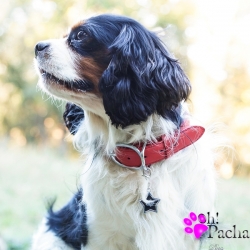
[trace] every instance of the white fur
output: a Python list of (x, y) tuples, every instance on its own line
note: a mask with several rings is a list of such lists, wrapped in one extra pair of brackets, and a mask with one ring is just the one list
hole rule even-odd
[[(183, 250), (198, 249), (199, 241), (194, 239), (193, 235), (185, 235), (183, 220), (190, 212), (201, 213), (214, 212), (215, 180), (214, 160), (207, 133), (197, 142), (168, 159), (151, 166), (152, 172), (151, 183), (152, 195), (161, 199), (158, 208), (158, 213), (143, 213), (139, 200), (146, 197), (146, 182), (140, 171), (135, 171), (119, 167), (110, 160), (107, 152), (112, 151), (116, 142), (130, 143), (142, 140), (146, 137), (153, 139), (162, 133), (173, 134), (175, 126), (171, 123), (154, 114), (149, 120), (141, 125), (136, 125), (124, 130), (116, 129), (109, 124), (91, 123), (97, 116), (87, 111), (86, 118), (75, 137), (75, 143), (84, 153), (86, 160), (81, 182), (84, 192), (83, 200), (87, 205), (88, 222), (89, 232), (88, 245), (82, 249), (87, 250), (107, 249), (112, 250), (150, 250), (154, 249), (165, 250)], [(40, 237), (49, 244), (61, 246), (61, 241), (48, 232)], [(99, 134), (95, 128), (96, 124), (99, 129)], [(34, 249), (45, 250), (46, 248), (32, 248)], [(93, 141), (98, 140), (99, 145)]]
[(70, 50), (68, 46), (65, 38), (61, 39), (51, 39), (42, 42), (51, 44), (46, 50), (43, 57), (39, 56), (34, 60), (35, 67), (37, 72), (40, 77), (39, 78), (38, 86), (45, 92), (67, 100), (69, 99), (69, 90), (65, 91), (65, 89), (61, 85), (53, 83), (48, 80), (44, 82), (40, 70), (43, 70), (61, 80), (69, 82), (73, 81), (82, 80), (77, 73), (75, 65), (76, 65), (76, 61), (77, 55)]
[(62, 38), (64, 39), (52, 39), (44, 41), (42, 42), (49, 43), (50, 45), (48, 49), (45, 54), (46, 54), (44, 58), (38, 57), (37, 58), (37, 64), (38, 62), (40, 68), (43, 69), (49, 73), (60, 79), (67, 81), (72, 81), (78, 79), (80, 79), (74, 67), (76, 55), (69, 49), (66, 43), (66, 38)]
[(53, 232), (49, 231), (47, 226), (46, 225), (46, 219), (44, 219), (41, 224), (38, 230), (34, 236), (33, 237), (32, 249), (39, 250), (73, 250), (73, 249), (66, 245), (62, 240), (55, 236)]
[[(158, 205), (158, 213), (151, 212), (144, 214), (139, 200), (146, 198), (147, 183), (140, 171), (121, 168), (111, 161), (109, 154), (115, 149), (116, 143), (122, 143), (129, 144), (140, 141), (155, 141), (158, 136), (165, 134), (170, 137), (174, 135), (176, 127), (173, 123), (155, 114), (148, 117), (147, 121), (137, 125), (133, 125), (123, 129), (112, 126), (104, 110), (101, 98), (89, 93), (77, 93), (73, 95), (70, 91), (62, 90), (53, 85), (53, 91), (46, 89), (58, 97), (72, 101), (82, 107), (85, 111), (85, 118), (76, 134), (74, 143), (77, 149), (81, 151), (86, 160), (81, 181), (84, 192), (83, 200), (87, 205), (87, 215), (89, 232), (88, 243), (84, 250), (172, 250), (198, 249), (199, 241), (194, 239), (194, 236), (185, 234), (183, 220), (190, 212), (201, 213), (214, 212), (215, 187), (214, 150), (211, 146), (213, 138), (208, 131), (194, 144), (182, 150), (166, 160), (151, 165), (152, 175), (150, 181), (153, 196), (162, 199)], [(50, 232), (46, 232), (43, 225), (34, 240), (33, 250), (64, 249), (71, 249), (66, 246)], [(70, 57), (64, 57), (70, 62), (65, 62), (58, 67), (58, 74), (53, 70), (55, 76), (64, 75), (67, 66), (67, 77), (75, 77)], [(192, 120), (184, 103), (182, 103), (182, 119)], [(51, 63), (58, 63), (59, 50), (53, 54), (57, 56)], [(64, 51), (61, 46), (60, 52)]]
[(39, 76), (38, 86), (41, 90), (54, 97), (64, 100), (73, 102), (80, 106), (84, 106), (85, 110), (88, 110), (100, 116), (105, 117), (107, 122), (109, 117), (105, 116), (105, 111), (101, 99), (95, 95), (91, 93), (87, 93), (83, 91), (72, 91), (63, 87), (62, 85), (51, 82), (48, 78), (45, 82), (40, 70), (43, 70), (61, 80), (70, 82), (73, 81), (82, 80), (82, 77), (77, 74), (76, 62), (79, 56), (70, 49), (66, 42), (66, 38), (62, 39), (54, 39), (43, 41), (43, 42), (51, 44), (45, 53), (44, 57), (38, 56), (34, 61), (36, 71)]
[[(106, 128), (103, 122), (102, 127), (98, 122), (99, 134), (95, 129), (95, 124), (88, 124), (90, 117), (95, 115), (88, 113), (75, 138), (75, 144), (83, 150), (90, 160), (86, 162), (83, 176), (81, 181), (84, 192), (83, 201), (87, 203), (89, 234), (89, 243), (85, 250), (102, 249), (131, 249), (150, 250), (155, 249), (164, 250), (171, 249), (176, 250), (197, 249), (199, 244), (197, 240), (194, 240), (193, 235), (185, 235), (183, 220), (190, 212), (203, 213), (214, 212), (215, 180), (215, 175), (213, 154), (206, 133), (198, 142), (183, 150), (168, 159), (151, 166), (152, 172), (151, 183), (152, 195), (161, 199), (158, 208), (158, 213), (143, 213), (139, 200), (146, 197), (146, 182), (140, 171), (124, 169), (113, 163), (108, 156), (108, 152), (113, 150), (116, 142), (129, 143), (146, 140), (152, 140), (162, 133), (173, 135), (175, 127), (172, 123), (156, 115), (149, 118), (147, 122), (132, 126), (124, 130), (116, 129), (108, 123)], [(93, 145), (95, 138), (99, 143), (96, 149)], [(98, 152), (97, 156), (93, 160), (94, 152)], [(108, 133), (107, 136), (101, 133)]]

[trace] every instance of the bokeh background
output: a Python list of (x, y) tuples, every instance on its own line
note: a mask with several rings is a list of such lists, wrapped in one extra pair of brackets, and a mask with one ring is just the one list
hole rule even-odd
[[(250, 199), (249, 195), (250, 183), (250, 61), (250, 0), (129, 0), (124, 1), (106, 0), (2, 0), (0, 7), (0, 250), (11, 249), (29, 249), (32, 235), (45, 212), (45, 203), (48, 198), (58, 197), (56, 208), (68, 200), (76, 188), (81, 171), (81, 161), (79, 155), (71, 146), (72, 139), (63, 125), (62, 118), (64, 103), (53, 100), (39, 91), (36, 86), (37, 80), (33, 64), (33, 48), (38, 41), (50, 38), (58, 38), (65, 34), (70, 26), (81, 19), (103, 13), (123, 14), (136, 19), (149, 29), (157, 32), (166, 43), (168, 47), (179, 60), (187, 73), (193, 85), (193, 92), (191, 96), (190, 107), (196, 118), (206, 124), (217, 122), (225, 124), (224, 128), (235, 150), (233, 154), (228, 154), (223, 163), (217, 167), (219, 175), (218, 184), (217, 213), (219, 212), (219, 223), (228, 226), (230, 230), (234, 224), (239, 231), (248, 230), (250, 235)], [(218, 239), (216, 244), (225, 249), (249, 249), (250, 239)], [(213, 239), (203, 245), (203, 249), (208, 249), (216, 241)]]

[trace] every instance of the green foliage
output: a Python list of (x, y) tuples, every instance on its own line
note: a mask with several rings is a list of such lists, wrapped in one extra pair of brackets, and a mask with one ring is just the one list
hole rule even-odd
[[(235, 14), (230, 23), (225, 23), (232, 33), (220, 28), (220, 22), (226, 19), (223, 15), (227, 6), (235, 1), (229, 1), (219, 12), (219, 19), (214, 20), (220, 1), (162, 0), (128, 0), (124, 1), (106, 0), (5, 0), (1, 2), (0, 23), (0, 142), (7, 137), (13, 145), (26, 146), (29, 142), (39, 148), (14, 149), (10, 147), (7, 151), (7, 144), (0, 147), (0, 229), (10, 249), (20, 250), (29, 249), (32, 234), (35, 230), (45, 211), (43, 198), (58, 195), (59, 204), (64, 203), (75, 189), (76, 184), (75, 180), (79, 177), (78, 163), (70, 161), (63, 157), (70, 150), (69, 146), (63, 139), (66, 132), (62, 121), (63, 103), (51, 99), (37, 90), (36, 84), (38, 79), (33, 65), (34, 47), (38, 41), (60, 37), (66, 33), (71, 25), (80, 20), (96, 14), (106, 13), (121, 14), (134, 18), (150, 29), (158, 33), (170, 49), (180, 60), (190, 77), (194, 87), (193, 101), (200, 100), (196, 105), (207, 118), (211, 104), (216, 103), (209, 121), (214, 121), (217, 117), (229, 126), (237, 153), (237, 157), (234, 164), (237, 174), (249, 176), (250, 168), (249, 148), (250, 144), (250, 104), (249, 41), (246, 36), (249, 22), (250, 2), (243, 0), (238, 0), (237, 7), (230, 10)], [(242, 229), (249, 229), (248, 210), (250, 204), (247, 193), (249, 181), (235, 178), (227, 182), (224, 182), (219, 201), (220, 208), (219, 212), (227, 223), (229, 218), (240, 225)], [(224, 249), (249, 249), (247, 241), (226, 241)], [(215, 70), (218, 65), (228, 75), (221, 80), (212, 79), (217, 75)], [(201, 2), (211, 8), (207, 16), (203, 17)], [(50, 151), (52, 146), (59, 146), (58, 155)], [(228, 37), (221, 47), (221, 42), (224, 32)], [(70, 189), (65, 177), (72, 178)], [(49, 150), (45, 151), (43, 145), (50, 144)], [(210, 68), (207, 62), (212, 52)], [(195, 51), (197, 44), (203, 48)], [(218, 40), (211, 40), (215, 33)], [(213, 89), (212, 94), (208, 90), (207, 86)], [(206, 57), (201, 53), (207, 51)], [(209, 77), (207, 71), (213, 72)], [(209, 98), (210, 102), (204, 102)], [(196, 92), (199, 87), (201, 91)]]
[[(181, 15), (186, 15), (188, 9), (182, 8), (180, 12), (180, 8), (181, 4), (174, 5), (162, 0), (158, 0), (154, 2), (148, 1), (140, 1), (136, 2), (131, 0), (121, 2), (118, 6), (116, 1), (112, 0), (98, 1), (94, 0), (84, 1), (77, 0), (73, 1), (61, 0), (54, 1), (48, 0), (21, 0), (17, 1), (4, 1), (2, 14), (0, 17), (0, 51), (1, 55), (0, 62), (0, 136), (9, 136), (15, 141), (19, 142), (20, 145), (24, 145), (28, 142), (42, 143), (46, 142), (50, 143), (52, 139), (53, 129), (59, 128), (65, 134), (65, 130), (62, 124), (62, 115), (64, 104), (57, 102), (56, 105), (45, 94), (43, 99), (41, 93), (37, 90), (36, 83), (38, 79), (33, 64), (34, 52), (34, 46), (38, 41), (62, 36), (66, 32), (68, 27), (78, 20), (85, 18), (93, 13), (103, 13), (107, 12), (117, 14), (122, 14), (130, 16), (140, 21), (150, 28), (160, 25), (164, 28), (170, 23), (175, 27), (173, 35), (177, 42), (173, 47), (177, 47), (179, 43), (184, 43), (182, 32), (185, 25), (182, 22)], [(44, 127), (44, 122), (47, 117), (52, 118), (55, 123), (54, 127), (50, 129)], [(178, 14), (178, 19), (176, 10), (179, 9)], [(19, 134), (20, 139), (17, 139)]]
[[(36, 87), (37, 77), (33, 65), (33, 49), (37, 41), (44, 35), (38, 34), (37, 30), (40, 29), (45, 18), (41, 15), (37, 18), (35, 10), (30, 1), (16, 1), (12, 3), (11, 1), (5, 1), (4, 3), (6, 10), (2, 19), (3, 21), (0, 29), (2, 30), (0, 49), (1, 53), (0, 70), (0, 98), (0, 120), (0, 135), (9, 135), (12, 128), (18, 128), (21, 134), (25, 137), (27, 141), (46, 141), (48, 136), (43, 126), (43, 122), (46, 116), (53, 117), (58, 124), (61, 119), (61, 111), (55, 105), (51, 105), (50, 101), (45, 102), (41, 97), (41, 93), (38, 92)], [(52, 37), (53, 29), (50, 34)], [(45, 31), (48, 35), (48, 30)]]
[(75, 192), (79, 183), (80, 173), (80, 161), (71, 160), (67, 153), (59, 153), (51, 148), (34, 147), (16, 148), (15, 147), (8, 149), (5, 144), (0, 144), (0, 157), (1, 161), (0, 168), (0, 234), (7, 243), (10, 249), (30, 249), (31, 239), (46, 211), (46, 201), (51, 198), (58, 197), (55, 206), (56, 209), (63, 204), (67, 202), (70, 198), (73, 192)]
[[(38, 91), (36, 85), (38, 79), (33, 65), (34, 47), (38, 41), (47, 39), (60, 37), (66, 33), (68, 28), (80, 19), (84, 19), (92, 15), (104, 13), (123, 14), (136, 19), (150, 29), (158, 33), (170, 49), (181, 62), (193, 82), (194, 91), (192, 97), (193, 101), (198, 100), (196, 106), (201, 109), (203, 114), (214, 105), (216, 107), (210, 111), (213, 115), (207, 120), (212, 121), (220, 120), (230, 126), (233, 141), (239, 156), (234, 165), (242, 165), (242, 170), (235, 173), (246, 174), (250, 173), (250, 159), (248, 152), (250, 137), (249, 127), (250, 122), (248, 118), (250, 98), (249, 81), (249, 42), (245, 30), (248, 18), (247, 14), (250, 10), (250, 3), (240, 0), (237, 9), (223, 6), (223, 13), (218, 9), (220, 1), (206, 1), (202, 5), (200, 1), (156, 0), (128, 0), (119, 2), (112, 0), (101, 1), (97, 0), (71, 0), (11, 0), (1, 2), (0, 28), (0, 138), (9, 137), (14, 143), (23, 146), (30, 142), (40, 144), (60, 145), (66, 133), (62, 119), (64, 104), (59, 101), (55, 101)], [(229, 20), (234, 27), (230, 28), (227, 22), (225, 27), (221, 26), (224, 20), (222, 13), (226, 18), (234, 11), (233, 17)], [(219, 16), (215, 23), (215, 15), (211, 16), (208, 8), (206, 17), (202, 11), (207, 7), (217, 11)], [(218, 70), (227, 76), (221, 80), (214, 80)], [(203, 102), (211, 95), (210, 102)], [(213, 88), (212, 93), (206, 91)], [(192, 59), (198, 61), (192, 64)], [(203, 91), (196, 92), (199, 88)], [(199, 52), (199, 46), (203, 47)], [(207, 72), (212, 73), (209, 77)]]

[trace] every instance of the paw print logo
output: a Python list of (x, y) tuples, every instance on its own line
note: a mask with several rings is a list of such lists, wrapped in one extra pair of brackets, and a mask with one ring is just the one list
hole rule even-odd
[(200, 223), (196, 223), (193, 227), (193, 223), (197, 221), (197, 215), (193, 212), (192, 211), (189, 215), (189, 218), (184, 218), (184, 223), (187, 227), (184, 228), (185, 232), (189, 234), (194, 233), (194, 236), (198, 239), (208, 230), (208, 226), (204, 225), (205, 221), (206, 223), (206, 218), (204, 214), (200, 214), (198, 215), (198, 219)]

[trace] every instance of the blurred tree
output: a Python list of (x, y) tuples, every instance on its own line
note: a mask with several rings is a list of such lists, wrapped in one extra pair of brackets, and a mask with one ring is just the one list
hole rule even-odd
[[(20, 145), (24, 145), (28, 142), (43, 143), (47, 142), (56, 144), (60, 142), (64, 136), (65, 130), (62, 124), (62, 116), (63, 106), (60, 101), (53, 103), (52, 99), (39, 92), (36, 87), (37, 77), (32, 63), (34, 55), (33, 49), (37, 41), (55, 37), (60, 37), (67, 32), (67, 28), (80, 19), (86, 18), (94, 14), (108, 13), (121, 14), (133, 17), (145, 25), (149, 29), (156, 27), (168, 27), (165, 31), (158, 28), (157, 31), (164, 35), (163, 39), (168, 40), (169, 35), (171, 42), (167, 45), (178, 54), (177, 57), (185, 54), (185, 40), (184, 31), (186, 19), (190, 13), (190, 9), (187, 2), (180, 3), (173, 1), (158, 0), (154, 1), (146, 0), (139, 0), (135, 1), (129, 0), (119, 3), (113, 0), (106, 0), (102, 1), (94, 0), (85, 1), (75, 0), (73, 1), (61, 0), (54, 1), (50, 0), (12, 0), (2, 2), (2, 10), (0, 16), (0, 52), (1, 56), (0, 61), (0, 135), (10, 137)], [(182, 50), (178, 49), (182, 43)]]
[[(27, 141), (39, 143), (39, 142), (48, 140), (49, 134), (44, 125), (44, 119), (48, 116), (53, 118), (58, 125), (61, 119), (58, 115), (61, 111), (55, 105), (51, 105), (49, 101), (45, 102), (41, 97), (41, 93), (38, 92), (36, 86), (37, 78), (32, 64), (33, 58), (33, 48), (37, 41), (54, 35), (55, 26), (48, 24), (48, 20), (55, 18), (53, 13), (56, 8), (55, 3), (48, 1), (30, 1), (24, 0), (22, 1), (4, 1), (4, 11), (0, 18), (1, 22), (0, 33), (0, 51), (1, 55), (0, 68), (0, 132), (2, 136), (5, 134), (9, 135), (21, 145), (25, 145)], [(59, 17), (62, 13), (57, 12), (55, 16)], [(61, 124), (56, 126), (62, 128)]]
[(40, 144), (65, 145), (63, 138), (66, 132), (62, 120), (62, 114), (64, 107), (62, 102), (53, 100), (37, 90), (36, 84), (37, 80), (33, 64), (34, 53), (33, 48), (38, 41), (47, 39), (60, 37), (66, 33), (71, 25), (80, 20), (97, 14), (108, 13), (126, 15), (136, 19), (148, 28), (158, 33), (163, 40), (180, 61), (190, 77), (194, 87), (192, 97), (196, 114), (202, 120), (212, 121), (218, 118), (230, 126), (241, 164), (247, 168), (241, 168), (241, 173), (250, 173), (250, 158), (248, 152), (250, 146), (249, 117), (250, 92), (249, 87), (250, 76), (249, 65), (249, 38), (246, 31), (246, 24), (249, 23), (250, 3), (243, 0), (233, 0), (229, 2), (212, 0), (201, 1), (197, 0), (128, 0), (118, 3), (114, 0), (90, 0), (86, 1), (74, 0), (11, 0), (1, 3), (0, 24), (0, 136), (9, 138), (17, 144), (22, 146), (29, 142)]
[(249, 59), (250, 55), (250, 37), (247, 31), (250, 21), (250, 2), (242, 0), (233, 0), (229, 1), (225, 0), (202, 0), (204, 1), (194, 0), (194, 17), (189, 24), (185, 32), (189, 39), (189, 44), (187, 53), (191, 68), (191, 78), (193, 86), (193, 98), (195, 115), (203, 121), (210, 123), (217, 121), (222, 122), (228, 125), (229, 135), (235, 148), (235, 158), (232, 166), (230, 157), (229, 156), (227, 167), (222, 166), (228, 178), (232, 177), (234, 168), (236, 174), (246, 175), (250, 175), (250, 157), (249, 153), (250, 143), (250, 67)]

